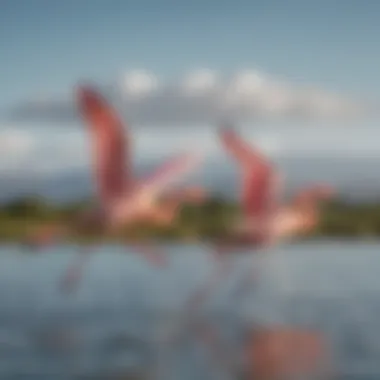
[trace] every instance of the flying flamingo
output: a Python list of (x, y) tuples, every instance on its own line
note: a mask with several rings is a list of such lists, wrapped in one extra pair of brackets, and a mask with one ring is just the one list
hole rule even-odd
[[(77, 96), (79, 108), (88, 127), (92, 148), (92, 157), (97, 196), (100, 202), (100, 209), (88, 215), (86, 223), (92, 226), (99, 226), (103, 230), (114, 230), (122, 226), (140, 221), (147, 221), (162, 225), (170, 225), (178, 213), (183, 202), (197, 203), (202, 202), (205, 196), (203, 189), (195, 187), (168, 191), (168, 187), (189, 171), (195, 168), (200, 162), (200, 157), (195, 154), (182, 154), (169, 160), (159, 167), (154, 173), (144, 180), (135, 179), (132, 174), (131, 145), (129, 134), (125, 132), (124, 125), (116, 113), (100, 94), (92, 88), (85, 86), (79, 88)], [(155, 259), (154, 250), (144, 246), (143, 252), (150, 260)], [(75, 265), (74, 269), (68, 271), (68, 278), (72, 278), (72, 273), (79, 273)], [(84, 265), (84, 260), (80, 259), (80, 264)]]
[[(246, 247), (253, 246), (257, 247), (270, 245), (288, 238), (309, 233), (317, 226), (320, 220), (320, 201), (330, 199), (334, 192), (330, 186), (322, 184), (312, 185), (298, 192), (289, 204), (282, 205), (277, 201), (281, 188), (281, 179), (273, 164), (257, 149), (251, 147), (246, 143), (231, 129), (222, 128), (220, 132), (220, 138), (225, 149), (239, 164), (242, 178), (242, 186), (241, 203), (243, 214), (243, 220), (232, 233), (231, 240), (233, 245), (237, 243)], [(322, 335), (317, 332), (288, 328), (284, 328), (259, 331), (250, 340), (247, 347), (248, 361), (253, 364), (252, 375), (267, 378), (276, 378), (280, 375), (286, 375), (308, 374), (321, 366), (326, 354), (327, 346)]]
[[(202, 202), (205, 196), (203, 189), (194, 187), (169, 191), (172, 186), (188, 172), (201, 163), (201, 156), (194, 153), (184, 153), (170, 159), (156, 169), (153, 174), (142, 180), (135, 178), (132, 174), (132, 166), (129, 134), (125, 132), (124, 126), (117, 114), (101, 95), (94, 89), (88, 86), (80, 86), (77, 92), (77, 102), (81, 113), (88, 128), (90, 138), (92, 163), (98, 206), (89, 210), (81, 215), (71, 226), (65, 226), (54, 228), (48, 226), (32, 236), (32, 241), (39, 247), (53, 242), (74, 231), (94, 232), (98, 233), (113, 232), (124, 226), (143, 220), (162, 225), (170, 225), (178, 213), (182, 202), (188, 202), (197, 203)], [(80, 272), (78, 265), (82, 267), (86, 261), (81, 255), (78, 263), (70, 267), (62, 284), (72, 283)], [(154, 259), (153, 249), (142, 249), (149, 259)]]
[(320, 184), (311, 186), (300, 191), (290, 203), (285, 205), (280, 205), (277, 200), (281, 186), (280, 176), (273, 165), (259, 150), (249, 146), (231, 129), (222, 128), (220, 132), (220, 137), (223, 147), (237, 162), (240, 167), (242, 179), (241, 205), (243, 213), (243, 221), (233, 230), (233, 236), (227, 238), (227, 245), (229, 240), (244, 245), (250, 245), (261, 246), (281, 241), (286, 238), (308, 233), (318, 225), (320, 217), (319, 208), (319, 202), (332, 197), (333, 191), (329, 186)]
[[(319, 201), (330, 198), (334, 192), (329, 186), (320, 184), (310, 186), (298, 192), (292, 201), (285, 205), (279, 205), (277, 199), (281, 186), (280, 177), (274, 166), (269, 161), (259, 150), (251, 147), (246, 143), (231, 128), (222, 128), (219, 134), (224, 148), (239, 163), (242, 179), (241, 205), (243, 214), (243, 219), (238, 225), (234, 226), (232, 233), (224, 239), (219, 239), (216, 251), (218, 254), (230, 251), (238, 246), (247, 247), (260, 247), (279, 242), (285, 238), (307, 233), (317, 226), (320, 218)], [(203, 292), (207, 293), (209, 290), (207, 285), (192, 301), (194, 309), (198, 306), (197, 298), (204, 298)], [(221, 278), (217, 270), (216, 278)]]
[(169, 160), (162, 165), (149, 177), (141, 181), (133, 176), (132, 169), (131, 146), (129, 134), (124, 132), (124, 126), (116, 113), (100, 94), (90, 87), (80, 87), (78, 93), (78, 101), (79, 107), (85, 121), (88, 125), (92, 146), (92, 154), (94, 173), (96, 179), (97, 195), (105, 216), (104, 220), (110, 228), (141, 220), (157, 221), (159, 224), (172, 222), (169, 216), (175, 216), (176, 209), (172, 210), (174, 199), (178, 202), (195, 198), (195, 189), (187, 189), (182, 191), (181, 198), (177, 190), (176, 197), (167, 197), (165, 202), (158, 202), (159, 198), (166, 195), (169, 186), (200, 163), (200, 157), (192, 153), (182, 154)]

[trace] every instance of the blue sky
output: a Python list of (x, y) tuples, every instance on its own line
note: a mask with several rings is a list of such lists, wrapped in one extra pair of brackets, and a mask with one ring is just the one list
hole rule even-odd
[(1, 104), (11, 103), (39, 91), (58, 92), (64, 90), (82, 76), (108, 80), (129, 68), (143, 67), (167, 78), (178, 76), (185, 70), (204, 66), (227, 72), (249, 67), (255, 67), (294, 80), (326, 85), (336, 90), (379, 96), (380, 80), (377, 73), (380, 62), (380, 50), (378, 46), (380, 3), (373, 1), (328, 1), (308, 2), (300, 0), (276, 1), (258, 1), (242, 0), (221, 2), (212, 0), (172, 1), (85, 0), (80, 2), (73, 0), (54, 2), (47, 0), (36, 0), (29, 2), (18, 0), (2, 1), (0, 44), (2, 53), (0, 65), (1, 81), (3, 89), (0, 100)]
[[(341, 99), (375, 103), (380, 97), (380, 49), (378, 45), (380, 4), (375, 1), (304, 1), (300, 0), (276, 1), (240, 0), (236, 1), (196, 0), (192, 1), (124, 0), (61, 1), (37, 0), (30, 2), (19, 0), (3, 0), (1, 4), (0, 23), (0, 81), (2, 88), (0, 95), (0, 145), (7, 148), (2, 150), (3, 173), (15, 170), (26, 170), (25, 161), (30, 166), (42, 164), (51, 152), (61, 148), (62, 154), (57, 154), (53, 168), (65, 168), (67, 150), (73, 157), (73, 148), (84, 166), (86, 158), (85, 143), (82, 130), (71, 126), (80, 124), (69, 118), (55, 122), (54, 117), (47, 123), (24, 115), (21, 120), (9, 120), (8, 112), (38, 98), (65, 102), (70, 96), (73, 87), (80, 79), (88, 79), (104, 85), (119, 83), (125, 89), (128, 83), (126, 75), (134, 70), (145, 70), (165, 86), (195, 79), (187, 73), (200, 69), (209, 69), (222, 77), (237, 76), (242, 82), (249, 81), (240, 75), (247, 70), (269, 79), (260, 88), (278, 95), (278, 83), (285, 81), (292, 89), (317, 88), (324, 97), (336, 93)], [(251, 138), (258, 138), (271, 152), (288, 149), (307, 153), (311, 147), (322, 152), (346, 149), (351, 156), (377, 155), (377, 147), (380, 153), (380, 131), (378, 127), (378, 117), (372, 114), (345, 121), (347, 129), (335, 120), (311, 121), (294, 123), (293, 119), (279, 117), (275, 120), (255, 122), (254, 129), (247, 123)], [(146, 147), (142, 155), (170, 143), (157, 129), (150, 128), (150, 132), (136, 132), (138, 146)], [(188, 108), (193, 112), (199, 112), (199, 104), (189, 104), (182, 101), (179, 108)], [(144, 102), (135, 119), (150, 110)], [(191, 132), (176, 128), (166, 134), (180, 133), (186, 136)], [(207, 121), (199, 117), (192, 124), (206, 125)], [(185, 116), (175, 114), (178, 127)], [(239, 97), (238, 112), (244, 109)], [(223, 82), (224, 94), (230, 85)], [(170, 98), (159, 104), (168, 106)], [(210, 111), (209, 119), (217, 114)], [(151, 127), (155, 123), (148, 119)], [(7, 168), (8, 160), (13, 164)], [(15, 156), (20, 163), (17, 167)]]

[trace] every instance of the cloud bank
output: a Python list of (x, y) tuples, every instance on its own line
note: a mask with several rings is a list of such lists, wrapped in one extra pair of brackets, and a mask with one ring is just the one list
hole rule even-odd
[[(1, 185), (0, 200), (24, 194), (42, 194), (55, 199), (66, 199), (87, 196), (93, 192), (88, 144), (84, 130), (76, 129), (47, 129), (36, 132), (26, 128), (22, 130), (4, 126), (0, 131), (0, 181)], [(380, 149), (379, 140), (379, 132), (364, 129), (350, 132), (350, 139), (342, 144), (342, 128), (323, 136), (317, 130), (295, 129), (286, 134), (270, 132), (265, 130), (243, 133), (246, 138), (261, 148), (284, 170), (287, 188), (304, 182), (327, 181), (340, 187), (345, 191), (378, 194), (379, 179), (377, 174)], [(206, 154), (205, 165), (194, 173), (194, 178), (217, 193), (221, 192), (226, 195), (236, 194), (235, 190), (239, 185), (239, 173), (234, 162), (227, 156), (218, 143), (214, 131), (199, 129), (188, 129), (176, 135), (169, 130), (154, 134), (149, 130), (141, 129), (135, 133), (133, 149), (135, 175), (145, 176), (167, 157), (185, 150), (197, 148)]]
[[(70, 129), (42, 128), (35, 130), (8, 125), (0, 128), (0, 183), (5, 178), (28, 178), (33, 181), (37, 177), (47, 177), (72, 172), (77, 170), (90, 172), (90, 148), (85, 129)], [(243, 136), (276, 160), (285, 157), (292, 157), (301, 161), (306, 158), (322, 158), (326, 157), (341, 159), (354, 159), (358, 160), (369, 159), (378, 163), (380, 152), (380, 131), (374, 128), (351, 129), (349, 136), (345, 136), (346, 128), (335, 128), (326, 130), (322, 133), (321, 129), (288, 128), (286, 135), (280, 131), (269, 131), (265, 128), (242, 131)], [(148, 129), (136, 130), (133, 136), (132, 154), (135, 167), (154, 164), (169, 157), (188, 150), (204, 153), (205, 159), (205, 166), (216, 164), (222, 167), (228, 165), (235, 166), (231, 159), (225, 154), (213, 129), (186, 129), (179, 133), (172, 133), (171, 129), (164, 129), (154, 133)]]
[[(214, 124), (222, 120), (229, 120), (240, 122), (264, 119), (285, 120), (283, 121), (324, 119), (337, 120), (342, 119), (346, 120), (365, 113), (365, 108), (361, 103), (316, 87), (293, 84), (270, 76), (254, 70), (241, 71), (227, 77), (208, 69), (200, 69), (189, 73), (172, 82), (163, 81), (152, 73), (142, 70), (136, 70), (128, 72), (112, 85), (99, 86), (110, 99), (114, 101), (118, 109), (129, 122), (139, 125), (194, 125), (208, 123)], [(32, 100), (16, 106), (10, 111), (9, 115), (13, 121), (68, 123), (77, 121), (78, 117), (72, 94), (68, 94), (67, 99), (51, 98)]]

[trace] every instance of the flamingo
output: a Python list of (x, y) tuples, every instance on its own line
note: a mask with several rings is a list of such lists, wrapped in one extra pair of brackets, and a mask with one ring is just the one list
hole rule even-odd
[[(242, 189), (241, 200), (243, 211), (243, 220), (236, 227), (231, 236), (227, 239), (227, 243), (239, 244), (245, 247), (254, 246), (259, 247), (277, 243), (283, 239), (307, 233), (316, 227), (320, 219), (319, 201), (330, 198), (334, 193), (332, 187), (322, 184), (312, 185), (298, 192), (289, 204), (280, 205), (275, 201), (281, 188), (281, 179), (274, 167), (263, 154), (243, 141), (232, 129), (222, 128), (220, 132), (220, 138), (225, 149), (239, 164), (242, 177)], [(322, 336), (316, 332), (285, 328), (258, 331), (245, 347), (250, 375), (268, 378), (276, 378), (285, 374), (290, 375), (309, 374), (321, 366), (326, 352), (327, 347)], [(227, 246), (218, 247), (218, 253), (226, 251)]]
[(322, 184), (313, 185), (300, 191), (289, 204), (281, 205), (276, 201), (281, 189), (281, 179), (273, 164), (257, 149), (250, 146), (238, 136), (236, 132), (230, 128), (222, 128), (219, 134), (223, 147), (237, 162), (240, 167), (242, 179), (241, 205), (243, 210), (243, 220), (235, 228), (231, 239), (235, 242), (244, 245), (262, 246), (275, 243), (291, 237), (308, 233), (316, 227), (320, 220), (319, 205), (320, 201), (328, 199), (334, 194), (333, 189), (329, 186)]
[[(147, 221), (162, 225), (170, 225), (176, 217), (183, 202), (200, 203), (205, 197), (205, 192), (200, 188), (195, 187), (179, 189), (167, 192), (169, 186), (200, 163), (200, 156), (192, 153), (185, 153), (170, 159), (163, 164), (143, 181), (132, 176), (131, 145), (129, 133), (125, 133), (124, 125), (116, 113), (101, 95), (94, 88), (87, 86), (80, 86), (77, 93), (77, 101), (84, 120), (88, 127), (92, 150), (92, 158), (97, 197), (100, 204), (99, 208), (91, 211), (83, 217), (80, 224), (86, 229), (104, 231), (108, 230), (114, 231), (123, 226), (140, 221)], [(72, 283), (81, 272), (76, 264), (69, 268), (63, 284)], [(150, 261), (157, 263), (157, 258), (153, 249), (145, 247), (141, 250)], [(83, 266), (86, 260), (80, 257), (79, 266)]]
[[(183, 202), (200, 203), (205, 197), (205, 193), (202, 188), (192, 187), (168, 191), (180, 178), (200, 164), (202, 156), (194, 153), (183, 153), (171, 158), (162, 164), (150, 175), (142, 180), (133, 177), (129, 133), (124, 133), (124, 126), (117, 114), (97, 90), (89, 86), (79, 86), (77, 93), (77, 101), (79, 109), (88, 128), (91, 147), (92, 166), (98, 206), (90, 209), (80, 215), (76, 221), (70, 226), (62, 226), (55, 228), (48, 227), (33, 235), (31, 240), (36, 246), (40, 246), (47, 242), (51, 243), (75, 231), (104, 233), (116, 231), (120, 228), (138, 221), (147, 221), (162, 225), (170, 225), (176, 217)], [(62, 283), (67, 284), (77, 278), (80, 271), (77, 266), (83, 267), (86, 261), (81, 257), (78, 263), (70, 267)], [(154, 257), (152, 249), (144, 249), (143, 252), (151, 262)]]
[[(166, 193), (168, 186), (200, 163), (200, 157), (193, 153), (182, 154), (169, 160), (162, 165), (149, 177), (141, 181), (133, 177), (129, 134), (124, 132), (124, 126), (117, 114), (99, 93), (90, 87), (83, 86), (78, 89), (78, 104), (84, 120), (88, 124), (92, 148), (92, 157), (97, 196), (101, 204), (101, 217), (110, 229), (135, 222), (140, 219), (154, 221), (161, 223), (170, 223), (173, 219), (167, 215), (174, 216), (177, 209), (168, 208), (168, 204), (173, 205), (174, 200), (169, 197), (170, 202), (157, 202), (158, 198)], [(190, 192), (183, 191), (181, 201), (186, 198), (190, 199)], [(178, 195), (176, 201), (180, 202)]]

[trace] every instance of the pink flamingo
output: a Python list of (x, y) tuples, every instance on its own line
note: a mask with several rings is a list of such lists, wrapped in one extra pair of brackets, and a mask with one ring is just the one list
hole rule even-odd
[[(163, 225), (170, 225), (176, 216), (183, 202), (199, 203), (203, 201), (205, 194), (201, 188), (191, 188), (168, 191), (168, 187), (194, 167), (200, 163), (200, 157), (194, 154), (183, 154), (171, 159), (159, 167), (154, 173), (144, 180), (135, 179), (132, 174), (131, 149), (129, 134), (125, 133), (124, 126), (117, 114), (99, 93), (88, 86), (78, 88), (78, 104), (84, 119), (88, 126), (92, 147), (92, 157), (97, 196), (100, 201), (100, 210), (89, 215), (86, 222), (92, 225), (100, 225), (102, 229), (114, 230), (122, 226), (139, 221), (147, 221)], [(141, 250), (149, 260), (157, 263), (157, 258), (153, 249), (145, 247)], [(73, 278), (72, 272), (79, 273), (78, 268), (74, 265), (66, 277)], [(79, 263), (82, 267), (85, 261), (81, 259)]]
[[(334, 193), (330, 186), (320, 184), (311, 186), (299, 191), (290, 203), (285, 205), (279, 205), (276, 201), (280, 188), (280, 178), (272, 164), (258, 150), (251, 147), (247, 144), (231, 129), (221, 129), (220, 136), (223, 146), (234, 158), (238, 163), (242, 172), (242, 194), (243, 222), (238, 225), (231, 238), (232, 246), (236, 243), (245, 246), (262, 246), (278, 242), (286, 238), (308, 233), (318, 225), (320, 218), (319, 201), (331, 198)], [(290, 375), (307, 374), (321, 368), (322, 362), (326, 358), (327, 346), (322, 335), (311, 331), (288, 328), (283, 328), (257, 331), (245, 347), (250, 373), (254, 377), (276, 378), (283, 375)]]
[(232, 129), (221, 129), (220, 134), (221, 142), (227, 152), (236, 160), (240, 167), (242, 178), (242, 191), (241, 198), (243, 214), (243, 221), (236, 227), (231, 239), (237, 243), (260, 246), (280, 241), (284, 239), (309, 232), (316, 227), (320, 220), (319, 205), (320, 200), (329, 199), (333, 193), (331, 187), (319, 184), (311, 186), (300, 191), (290, 203), (285, 205), (278, 205), (277, 198), (281, 187), (279, 174), (274, 167), (262, 153), (246, 144)]
[[(169, 211), (166, 203), (157, 202), (160, 196), (164, 195), (170, 185), (196, 166), (200, 161), (200, 157), (195, 154), (182, 154), (169, 160), (162, 165), (151, 175), (141, 182), (133, 177), (129, 135), (125, 133), (123, 124), (109, 104), (94, 89), (87, 87), (80, 87), (78, 93), (78, 101), (80, 109), (85, 121), (88, 125), (92, 144), (92, 154), (94, 174), (96, 180), (97, 194), (101, 204), (102, 218), (109, 228), (118, 227), (141, 219), (145, 220), (156, 221), (161, 224), (171, 222), (171, 216), (175, 216), (176, 209)], [(181, 201), (186, 198), (183, 194)]]
[[(80, 86), (77, 92), (77, 102), (81, 113), (88, 128), (91, 145), (91, 153), (97, 198), (99, 202), (98, 207), (89, 210), (78, 218), (71, 226), (64, 226), (55, 228), (45, 227), (40, 232), (32, 236), (32, 241), (40, 245), (66, 236), (70, 231), (113, 232), (129, 224), (144, 220), (162, 225), (169, 225), (176, 216), (183, 202), (201, 203), (205, 197), (205, 192), (199, 188), (188, 188), (169, 191), (171, 186), (188, 172), (201, 163), (201, 156), (193, 153), (184, 153), (170, 159), (163, 164), (144, 180), (139, 180), (133, 177), (129, 134), (125, 133), (124, 126), (117, 114), (101, 95), (93, 88), (86, 86)], [(72, 283), (74, 278), (78, 278), (80, 271), (77, 266), (82, 267), (86, 261), (81, 255), (79, 262), (70, 267), (62, 284)], [(154, 260), (153, 249), (142, 249), (148, 259)], [(73, 273), (79, 274), (74, 277)]]

